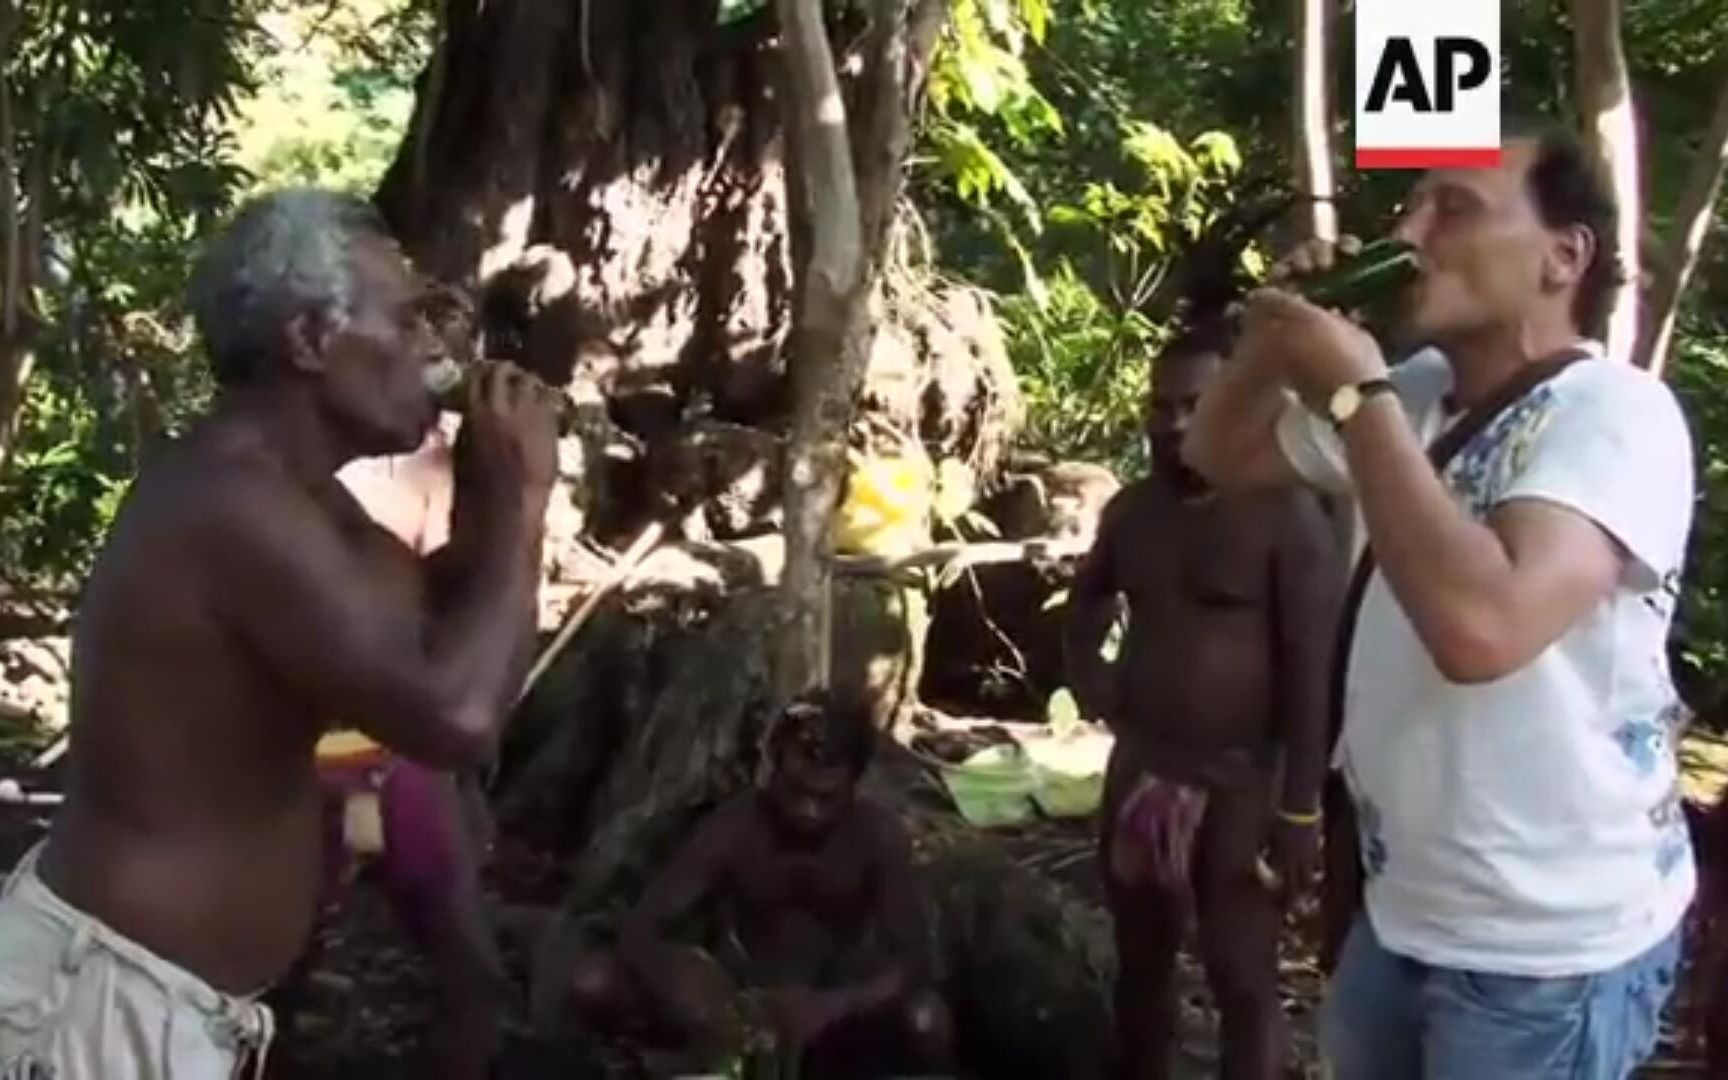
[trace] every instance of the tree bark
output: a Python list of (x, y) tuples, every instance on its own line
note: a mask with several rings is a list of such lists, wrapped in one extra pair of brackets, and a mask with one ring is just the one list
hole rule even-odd
[[(22, 410), (24, 387), (32, 363), (23, 335), (29, 260), (24, 250), (27, 230), (21, 220), (18, 196), (19, 177), (15, 123), (9, 78), (3, 74), (8, 69), (17, 17), (12, 0), (0, 0), (0, 246), (0, 340), (0, 472), (4, 471), (15, 437), (18, 418)], [(35, 192), (31, 192), (31, 213), (36, 211)]]
[(1703, 139), (1675, 211), (1673, 235), (1652, 272), (1651, 287), (1635, 362), (1658, 375), (1663, 372), (1682, 298), (1695, 270), (1712, 221), (1728, 159), (1728, 75), (1725, 74), (1709, 128)]
[[(570, 393), (583, 417), (581, 454), (571, 454), (591, 532), (604, 543), (623, 542), (656, 516), (700, 532), (704, 515), (687, 505), (707, 483), (701, 426), (751, 429), (779, 440), (791, 434), (794, 395), (805, 393), (788, 348), (795, 306), (793, 267), (803, 265), (809, 231), (792, 228), (788, 170), (791, 103), (773, 4), (721, 27), (712, 0), (660, 5), (611, 0), (547, 6), (531, 0), (449, 0), (438, 49), (422, 77), (410, 131), (375, 198), (408, 251), (430, 275), (470, 292), (487, 355), (519, 361)], [(1012, 374), (986, 304), (919, 281), (874, 313), (907, 362), (865, 407), (922, 436), (933, 455), (962, 457), (987, 473), (1018, 420)], [(894, 208), (912, 117), (947, 0), (869, 0), (830, 17), (828, 32), (844, 55), (832, 65), (846, 107), (856, 225), (866, 270)], [(778, 528), (784, 509), (784, 451), (776, 447), (753, 529)], [(881, 351), (883, 333), (873, 333), (870, 356)]]
[(1576, 55), (1576, 95), (1587, 139), (1612, 186), (1619, 211), (1617, 245), (1624, 283), (1617, 291), (1608, 320), (1606, 337), (1610, 355), (1630, 359), (1638, 340), (1642, 208), (1636, 111), (1622, 41), (1620, 0), (1570, 0)]
[(1294, 69), (1294, 108), (1295, 187), (1304, 198), (1302, 225), (1308, 238), (1336, 240), (1338, 232), (1331, 139), (1331, 105), (1328, 92), (1328, 46), (1332, 13), (1330, 0), (1295, 0), (1296, 58)]
[(827, 548), (832, 518), (843, 486), (850, 432), (871, 352), (870, 301), (900, 185), (900, 174), (910, 137), (911, 119), (946, 7), (944, 0), (876, 0), (859, 59), (862, 72), (853, 108), (844, 100), (819, 0), (778, 0), (788, 78), (792, 169), (809, 246), (796, 270), (799, 288), (792, 354), (794, 404), (785, 488), (786, 567), (782, 587), (783, 609), (776, 664), (777, 689), (786, 698), (829, 681), (831, 575)]
[(810, 240), (802, 264), (794, 271), (800, 286), (791, 355), (795, 403), (785, 487), (786, 562), (776, 669), (778, 689), (785, 698), (828, 682), (831, 640), (830, 575), (825, 563), (829, 525), (842, 483), (855, 396), (866, 362), (863, 301), (867, 285), (860, 206), (843, 101), (819, 0), (781, 0), (778, 4), (787, 72), (792, 175), (801, 198), (797, 207)]
[[(414, 259), (433, 276), (473, 291), (490, 355), (519, 360), (581, 400), (598, 401), (627, 436), (648, 444), (675, 432), (687, 413), (758, 426), (784, 415), (784, 346), (791, 314), (781, 122), (768, 17), (717, 28), (713, 3), (646, 4), (625, 0), (546, 4), (531, 0), (451, 0), (437, 53), (423, 77), (411, 127), (376, 199)], [(615, 526), (625, 536), (640, 530), (645, 510), (633, 507)]]

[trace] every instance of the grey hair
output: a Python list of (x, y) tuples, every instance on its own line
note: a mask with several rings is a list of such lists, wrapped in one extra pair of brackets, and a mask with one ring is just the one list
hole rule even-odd
[(217, 384), (227, 386), (257, 381), (277, 368), (285, 357), (287, 324), (297, 316), (310, 315), (338, 324), (352, 313), (355, 296), (352, 253), (357, 242), (371, 238), (389, 240), (389, 233), (377, 211), (368, 202), (349, 194), (313, 188), (293, 188), (268, 193), (248, 201), (203, 251), (189, 286), (189, 305), (207, 348)]

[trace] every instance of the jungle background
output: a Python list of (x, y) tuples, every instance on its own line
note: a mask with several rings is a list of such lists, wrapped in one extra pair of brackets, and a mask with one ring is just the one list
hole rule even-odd
[[(779, 467), (807, 397), (796, 374), (826, 361), (795, 329), (800, 260), (822, 247), (822, 228), (800, 220), (786, 136), (800, 84), (782, 78), (777, 5), (766, 0), (446, 0), (0, 0), (0, 752), (22, 763), (53, 742), (65, 708), (66, 631), (84, 575), (139, 464), (202, 409), (211, 392), (181, 295), (200, 240), (251, 192), (310, 182), (373, 196), (426, 272), (470, 290), (488, 351), (525, 358), (589, 410), (568, 444), (548, 573), (548, 632), (607, 577), (647, 521), (671, 521), (669, 539), (557, 658), (513, 725), (495, 792), (502, 828), (494, 878), (538, 944), (518, 951), (526, 997), (521, 1040), (560, 1053), (546, 975), (617, 908), (675, 826), (745, 778), (771, 683), (773, 587), (796, 559)], [(1350, 12), (1309, 0), (834, 0), (824, 10), (849, 104), (868, 121), (869, 52), (888, 19), (915, 60), (928, 33), (928, 63), (908, 100), (904, 185), (860, 196), (872, 270), (864, 306), (879, 331), (853, 359), (859, 386), (851, 478), (893, 489), (912, 470), (913, 540), (861, 525), (834, 592), (835, 650), (883, 700), (884, 720), (915, 753), (887, 763), (881, 783), (918, 815), (953, 986), (1015, 990), (953, 990), (973, 1031), (996, 1031), (1000, 1062), (1043, 1062), (1039, 1075), (1095, 1075), (1108, 969), (1084, 823), (1032, 819), (986, 837), (956, 825), (939, 763), (1037, 727), (1073, 724), (1054, 640), (1064, 575), (1112, 485), (1145, 470), (1139, 412), (1152, 356), (1190, 306), (1257, 277), (1280, 248), (1314, 227), (1315, 154), (1336, 170), (1338, 226), (1368, 237), (1387, 227), (1409, 177), (1349, 171)], [(1634, 163), (1647, 327), (1673, 313), (1672, 339), (1645, 345), (1682, 398), (1696, 435), (1701, 497), (1673, 658), (1702, 733), (1688, 752), (1708, 765), (1728, 695), (1728, 254), (1719, 213), (1722, 148), (1728, 140), (1728, 0), (1508, 1), (1502, 9), (1508, 107), (1603, 132), (1609, 156)], [(416, 966), (365, 902), (335, 933), (359, 1007), (315, 1020), (307, 1075), (371, 1075), (413, 1031)], [(918, 549), (970, 543), (1012, 550), (998, 560), (907, 562)], [(1312, 973), (1293, 955), (1289, 993), (1311, 1004)], [(881, 148), (852, 133), (861, 174)], [(1317, 71), (1330, 94), (1305, 126)], [(1716, 781), (1701, 767), (1696, 797), (1712, 798)]]

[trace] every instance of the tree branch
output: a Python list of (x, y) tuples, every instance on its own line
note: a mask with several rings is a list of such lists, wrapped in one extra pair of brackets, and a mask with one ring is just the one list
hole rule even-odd
[(808, 254), (796, 271), (800, 287), (791, 358), (795, 403), (785, 482), (786, 562), (782, 585), (782, 615), (775, 669), (779, 692), (788, 697), (828, 682), (830, 638), (829, 577), (823, 556), (843, 477), (847, 433), (853, 410), (852, 385), (864, 367), (862, 304), (866, 277), (861, 217), (845, 107), (819, 0), (777, 0), (788, 91), (790, 167), (800, 197), (795, 207), (807, 224)]
[(955, 572), (976, 566), (1076, 559), (1086, 554), (1092, 542), (1090, 537), (1051, 537), (1019, 541), (957, 542), (940, 543), (899, 558), (864, 555), (836, 555), (832, 561), (835, 571), (842, 577), (895, 577), (914, 570), (933, 569)]
[(1638, 339), (1641, 201), (1639, 182), (1639, 154), (1634, 101), (1621, 39), (1621, 0), (1570, 0), (1576, 55), (1576, 93), (1586, 137), (1613, 189), (1620, 214), (1617, 245), (1626, 283), (1617, 293), (1609, 320), (1607, 342), (1611, 355), (1631, 358)]
[(800, 290), (791, 351), (795, 401), (785, 486), (786, 558), (782, 581), (783, 615), (776, 669), (777, 689), (787, 697), (828, 681), (831, 634), (829, 607), (831, 565), (826, 557), (832, 518), (844, 484), (848, 436), (868, 364), (873, 335), (868, 307), (902, 183), (902, 167), (910, 146), (912, 120), (948, 4), (946, 0), (875, 0), (862, 46), (857, 114), (850, 125), (819, 0), (777, 0), (787, 70), (791, 191), (806, 228), (807, 254), (799, 266)]
[(1659, 375), (1665, 364), (1682, 298), (1696, 268), (1709, 230), (1728, 161), (1728, 70), (1725, 70), (1711, 122), (1675, 210), (1675, 232), (1653, 269), (1651, 289), (1635, 362)]
[(21, 264), (19, 210), (17, 196), (17, 159), (10, 79), (4, 75), (11, 70), (12, 40), (16, 15), (12, 0), (0, 0), (0, 237), (3, 277), (0, 281), (0, 349), (8, 355), (19, 323)]
[[(0, 242), (5, 246), (0, 254), (0, 369), (0, 473), (4, 468), (14, 439), (17, 418), (22, 410), (24, 381), (29, 376), (31, 364), (25, 341), (25, 316), (29, 284), (25, 248), (31, 230), (22, 226), (19, 217), (17, 144), (9, 72), (18, 14), (11, 0), (0, 0), (0, 216)], [(30, 202), (26, 213), (39, 217), (41, 189), (39, 170), (33, 168), (26, 194)]]
[(797, 159), (791, 164), (803, 174), (807, 186), (804, 210), (811, 224), (811, 252), (805, 271), (804, 292), (843, 296), (856, 287), (864, 272), (857, 189), (847, 129), (847, 117), (819, 0), (778, 0), (791, 97), (788, 107), (797, 131)]
[(1338, 227), (1330, 133), (1331, 110), (1328, 95), (1328, 28), (1330, 20), (1330, 0), (1295, 0), (1296, 60), (1294, 67), (1294, 100), (1298, 103), (1292, 114), (1295, 122), (1296, 188), (1303, 197), (1304, 232), (1310, 239), (1337, 240)]

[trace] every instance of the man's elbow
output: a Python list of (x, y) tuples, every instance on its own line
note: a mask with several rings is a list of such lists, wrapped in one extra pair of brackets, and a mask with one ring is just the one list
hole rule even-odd
[(417, 746), (397, 748), (406, 756), (430, 768), (457, 771), (484, 765), (490, 758), (495, 742), (496, 724), (493, 710), (475, 702), (462, 702), (432, 709), (425, 718), (422, 738), (415, 740)]
[(1282, 459), (1282, 452), (1275, 443), (1266, 442), (1243, 444), (1206, 425), (1195, 423), (1184, 435), (1180, 452), (1184, 463), (1217, 491), (1228, 493), (1243, 493), (1285, 486), (1291, 479)]
[(1510, 676), (1528, 663), (1531, 658), (1516, 642), (1505, 619), (1487, 611), (1452, 618), (1438, 627), (1427, 643), (1436, 668), (1444, 679), (1456, 685), (1471, 686), (1493, 683)]

